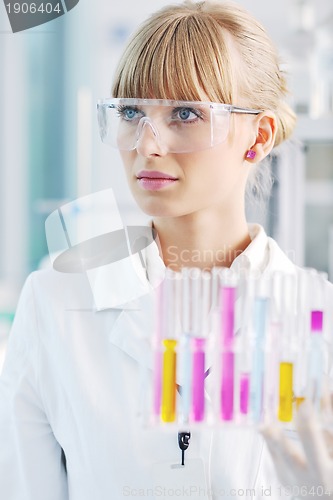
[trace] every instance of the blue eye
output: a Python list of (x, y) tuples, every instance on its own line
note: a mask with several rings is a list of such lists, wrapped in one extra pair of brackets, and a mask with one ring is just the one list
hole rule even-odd
[(132, 121), (141, 117), (144, 116), (142, 112), (137, 107), (133, 106), (121, 106), (119, 107), (118, 108), (118, 116), (123, 119), (127, 121)]
[(131, 109), (127, 109), (126, 111), (125, 109), (124, 115), (125, 115), (127, 119), (133, 119), (136, 113), (135, 110)]
[(175, 108), (173, 111), (173, 120), (176, 121), (191, 123), (197, 121), (197, 120), (202, 118), (202, 114), (199, 109), (192, 108), (188, 107), (183, 107), (181, 108)]
[(179, 111), (179, 115), (182, 120), (186, 120), (190, 117), (191, 113), (191, 112), (188, 108), (184, 108)]

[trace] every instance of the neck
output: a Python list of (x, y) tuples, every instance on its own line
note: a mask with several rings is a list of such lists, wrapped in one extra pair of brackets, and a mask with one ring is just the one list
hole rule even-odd
[(196, 267), (207, 270), (215, 266), (230, 267), (233, 261), (249, 244), (251, 240), (249, 234), (244, 212), (225, 215), (218, 211), (214, 212), (210, 210), (178, 217), (160, 218), (154, 218), (153, 224), (158, 233), (160, 248), (165, 265), (171, 267), (174, 271), (178, 271), (183, 267)]

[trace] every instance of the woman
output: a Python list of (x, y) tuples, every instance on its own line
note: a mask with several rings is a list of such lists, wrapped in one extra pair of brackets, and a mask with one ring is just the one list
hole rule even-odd
[[(261, 436), (249, 429), (231, 429), (215, 432), (209, 429), (193, 430), (185, 467), (178, 476), (176, 464), (181, 462), (176, 432), (165, 433), (156, 428), (146, 432), (142, 430), (137, 415), (141, 395), (139, 380), (140, 366), (149, 366), (147, 347), (151, 333), (152, 297), (146, 294), (136, 301), (128, 300), (101, 310), (95, 307), (86, 276), (62, 274), (52, 271), (33, 273), (23, 291), (12, 332), (1, 382), (1, 489), (6, 500), (60, 500), (121, 499), (125, 496), (155, 498), (178, 496), (197, 498), (246, 498), (281, 497), (274, 471)], [(245, 218), (244, 201), (246, 185), (254, 182), (257, 166), (273, 149), (291, 134), (295, 120), (294, 114), (285, 103), (286, 85), (275, 50), (260, 24), (241, 8), (232, 4), (203, 2), (187, 3), (168, 7), (152, 15), (133, 36), (119, 64), (112, 90), (114, 100), (101, 102), (99, 108), (102, 136), (105, 141), (118, 141), (130, 188), (140, 208), (151, 216), (158, 235), (163, 264), (177, 270), (192, 265), (208, 270), (216, 265), (262, 272), (277, 270), (296, 272), (296, 268), (258, 225), (248, 225)], [(112, 123), (120, 115), (124, 126), (117, 138), (112, 131)], [(162, 262), (159, 257), (145, 263), (149, 271)], [(116, 285), (108, 283), (110, 294)], [(130, 278), (127, 289), (131, 295)]]

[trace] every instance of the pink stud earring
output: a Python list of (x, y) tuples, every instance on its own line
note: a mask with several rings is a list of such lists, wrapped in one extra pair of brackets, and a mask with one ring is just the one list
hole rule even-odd
[(250, 149), (251, 150), (248, 150), (246, 154), (246, 158), (250, 159), (254, 159), (256, 156), (256, 152), (254, 150)]

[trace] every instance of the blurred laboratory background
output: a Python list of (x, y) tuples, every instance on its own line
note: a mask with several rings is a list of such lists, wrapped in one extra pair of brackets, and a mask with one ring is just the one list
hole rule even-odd
[[(112, 77), (117, 61), (130, 34), (149, 13), (171, 2), (167, 0), (124, 0), (120, 2), (81, 0), (77, 6), (64, 16), (34, 29), (12, 34), (4, 5), (0, 5), (0, 204), (0, 327), (4, 332), (12, 320), (20, 290), (27, 275), (47, 263), (47, 250), (44, 225), (46, 217), (57, 207), (69, 200), (109, 187), (113, 188), (125, 223), (140, 223), (147, 218), (138, 212), (127, 188), (118, 153), (102, 143), (99, 138), (96, 115), (97, 98), (109, 96)], [(263, 223), (267, 231), (297, 264), (316, 268), (327, 273), (333, 278), (333, 0), (281, 0), (277, 2), (262, 0), (238, 0), (262, 22), (279, 48), (284, 67), (288, 73), (291, 92), (290, 101), (299, 116), (294, 140), (271, 157), (271, 166), (275, 179), (271, 198), (265, 211), (254, 206), (248, 207), (249, 219)]]

